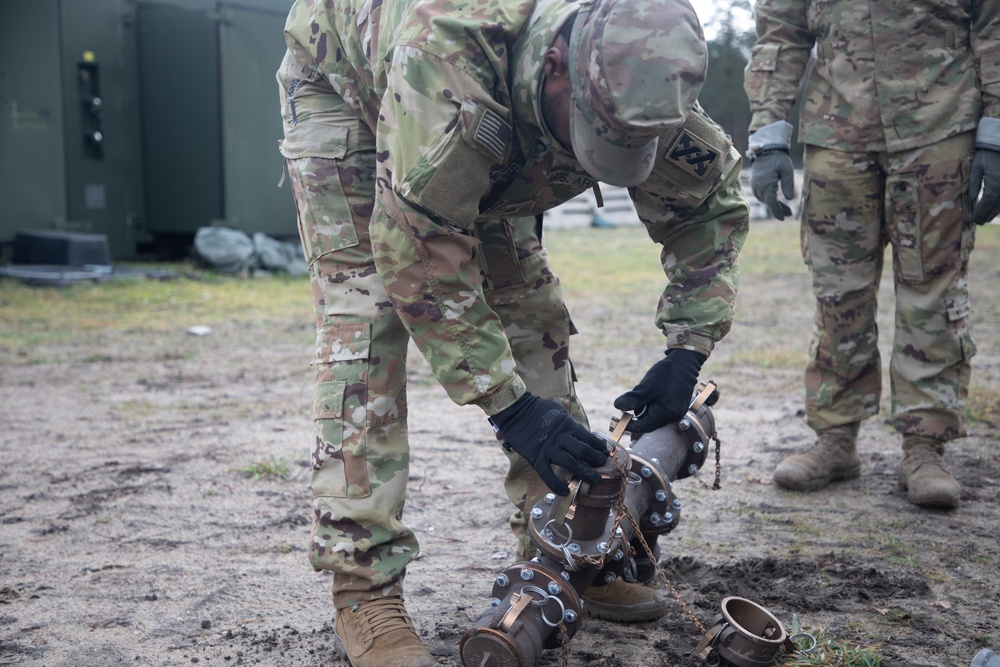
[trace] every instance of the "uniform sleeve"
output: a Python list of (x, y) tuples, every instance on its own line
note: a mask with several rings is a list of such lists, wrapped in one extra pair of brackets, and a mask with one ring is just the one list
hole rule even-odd
[(757, 0), (754, 9), (757, 36), (745, 73), (744, 86), (752, 109), (751, 132), (776, 121), (787, 121), (798, 93), (800, 82), (805, 74), (815, 39), (808, 29), (806, 14), (807, 0)]
[(738, 256), (748, 233), (750, 212), (739, 178), (742, 159), (721, 128), (715, 124), (698, 108), (689, 118), (683, 130), (659, 155), (657, 164), (648, 180), (632, 192), (637, 211), (651, 238), (662, 246), (661, 261), (667, 282), (657, 307), (656, 323), (666, 337), (668, 348), (681, 347), (709, 355), (715, 344), (730, 331), (739, 281)]
[(974, 3), (973, 22), (971, 29), (971, 43), (975, 55), (980, 81), (985, 117), (1000, 118), (1000, 0), (980, 0)]
[(510, 405), (524, 392), (503, 327), (484, 299), (478, 263), (475, 258), (479, 243), (472, 231), (479, 204), (490, 183), (489, 170), (502, 156), (510, 138), (509, 113), (485, 94), (483, 83), (444, 60), (415, 48), (398, 48), (388, 73), (377, 136), (378, 184), (371, 226), (373, 249), (377, 269), (401, 319), (442, 386), (457, 404), (478, 404), (490, 415)]

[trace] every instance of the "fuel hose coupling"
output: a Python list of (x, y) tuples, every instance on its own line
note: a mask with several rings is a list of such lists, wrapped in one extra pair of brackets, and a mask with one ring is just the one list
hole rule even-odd
[(674, 494), (673, 482), (695, 475), (707, 459), (710, 440), (715, 437), (715, 423), (711, 407), (718, 395), (715, 384), (705, 383), (696, 388), (689, 410), (681, 420), (640, 436), (627, 445), (618, 442), (626, 432), (630, 414), (612, 420), (610, 434), (594, 433), (608, 442), (609, 459), (598, 470), (601, 479), (593, 484), (574, 478), (568, 471), (556, 467), (556, 474), (569, 485), (570, 493), (563, 498), (550, 493), (528, 499), (528, 532), (537, 553), (534, 559), (509, 566), (495, 578), (489, 607), (461, 639), (460, 650), (465, 667), (536, 667), (543, 650), (560, 647), (564, 650), (581, 625), (583, 606), (581, 596), (590, 586), (608, 585), (620, 577), (635, 578), (637, 556), (649, 558), (632, 544), (643, 541), (653, 547), (658, 537), (673, 530), (679, 522), (681, 502)]

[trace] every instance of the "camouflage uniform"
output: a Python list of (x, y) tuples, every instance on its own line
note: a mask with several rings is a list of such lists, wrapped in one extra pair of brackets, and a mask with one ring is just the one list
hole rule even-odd
[[(817, 307), (806, 377), (806, 422), (817, 431), (859, 421), (879, 411), (881, 374), (875, 318), (877, 292), (886, 244), (892, 244), (896, 303), (896, 330), (890, 369), (893, 423), (898, 431), (944, 441), (965, 435), (959, 412), (967, 393), (974, 344), (969, 334), (967, 266), (975, 235), (967, 196), (975, 130), (982, 117), (1000, 117), (1000, 0), (978, 0), (865, 2), (794, 0), (758, 0), (755, 7), (758, 36), (744, 82), (753, 109), (752, 132), (788, 118), (804, 77), (798, 139), (806, 145), (801, 234), (803, 256), (811, 272)], [(807, 68), (814, 45), (816, 62)]]
[[(578, 421), (587, 422), (575, 395), (568, 349), (573, 328), (536, 229), (536, 215), (591, 188), (595, 181), (549, 132), (538, 108), (542, 56), (578, 5), (561, 0), (413, 1), (388, 2), (296, 0), (286, 24), (287, 54), (278, 73), (285, 131), (282, 147), (297, 203), (302, 244), (310, 266), (317, 322), (315, 433), (312, 484), (316, 519), (309, 559), (315, 568), (333, 570), (335, 607), (399, 593), (405, 568), (419, 548), (412, 532), (402, 522), (409, 449), (406, 424), (405, 353), (411, 336), (451, 399), (495, 415), (527, 391), (560, 401)], [(748, 210), (738, 179), (740, 159), (722, 130), (699, 110), (662, 138), (653, 173), (631, 193), (652, 240), (664, 245), (663, 266), (669, 279), (655, 317), (669, 344), (708, 353), (730, 327), (738, 278), (736, 260), (747, 230)], [(518, 508), (511, 522), (519, 536), (525, 497), (545, 492), (533, 469), (513, 453), (506, 490)]]

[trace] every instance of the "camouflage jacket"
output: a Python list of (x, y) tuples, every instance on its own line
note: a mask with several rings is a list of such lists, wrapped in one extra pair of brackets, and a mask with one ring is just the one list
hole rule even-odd
[[(459, 404), (477, 403), (490, 415), (508, 406), (523, 392), (501, 323), (484, 298), (477, 262), (476, 222), (495, 218), (531, 216), (568, 200), (594, 186), (593, 180), (545, 127), (537, 106), (542, 57), (566, 19), (566, 0), (296, 0), (286, 23), (286, 42), (304, 77), (324, 77), (375, 133), (378, 165), (377, 197), (371, 227), (376, 265), (400, 316), (450, 397)], [(730, 328), (738, 280), (737, 257), (747, 231), (749, 211), (738, 179), (740, 157), (723, 131), (703, 113), (694, 113), (683, 129), (661, 139), (657, 166), (645, 183), (630, 192), (652, 239), (663, 244), (663, 266), (668, 278), (655, 318), (670, 347), (688, 347), (708, 354)], [(531, 22), (541, 22), (545, 30), (524, 30)]]
[[(982, 116), (1000, 117), (1000, 0), (756, 0), (757, 39), (746, 71), (745, 86), (753, 112), (751, 131), (780, 120), (788, 120), (802, 80), (806, 76), (799, 121), (799, 142), (832, 148), (868, 151), (898, 151), (926, 145), (974, 128)], [(806, 73), (813, 46), (817, 57)]]

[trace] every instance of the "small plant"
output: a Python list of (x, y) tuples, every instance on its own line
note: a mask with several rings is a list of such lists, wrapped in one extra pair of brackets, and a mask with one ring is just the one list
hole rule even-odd
[(266, 478), (288, 479), (290, 473), (288, 463), (283, 459), (276, 459), (273, 455), (266, 459), (260, 458), (241, 467), (230, 468), (229, 471), (243, 474), (248, 476), (254, 481), (259, 481)]
[[(861, 647), (826, 637), (825, 630), (821, 628), (814, 630), (809, 628), (799, 629), (797, 616), (793, 615), (792, 622), (792, 635), (802, 632), (811, 635), (815, 640), (815, 646), (810, 650), (786, 656), (782, 664), (786, 667), (882, 667), (881, 659), (877, 652), (878, 647)], [(807, 649), (813, 641), (807, 637), (796, 637), (794, 643), (801, 649)]]

